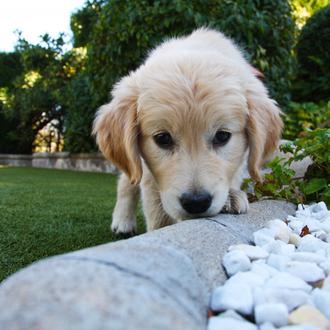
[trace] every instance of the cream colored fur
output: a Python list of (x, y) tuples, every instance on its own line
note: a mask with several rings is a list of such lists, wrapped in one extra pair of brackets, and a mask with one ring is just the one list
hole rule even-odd
[[(241, 52), (232, 41), (219, 32), (207, 29), (199, 29), (186, 37), (168, 40), (152, 51), (143, 65), (120, 81), (112, 91), (112, 101), (99, 109), (94, 124), (94, 131), (99, 146), (104, 155), (123, 171), (118, 184), (117, 202), (113, 215), (112, 230), (118, 233), (132, 233), (136, 230), (135, 210), (138, 198), (138, 186), (140, 182), (144, 212), (148, 231), (192, 217), (180, 206), (179, 198), (185, 192), (202, 190), (210, 193), (213, 197), (211, 205), (207, 211), (197, 216), (212, 216), (223, 210), (236, 213), (248, 212), (248, 203), (245, 193), (240, 190), (243, 169), (247, 161), (250, 176), (256, 180), (261, 180), (259, 171), (263, 163), (276, 147), (280, 137), (282, 126), (280, 111), (273, 100), (269, 98), (266, 88), (255, 75), (255, 71), (244, 58)], [(176, 143), (172, 150), (164, 150), (155, 143), (154, 136), (161, 132), (168, 132)], [(224, 130), (232, 133), (228, 143), (215, 149), (211, 142), (218, 130)]]

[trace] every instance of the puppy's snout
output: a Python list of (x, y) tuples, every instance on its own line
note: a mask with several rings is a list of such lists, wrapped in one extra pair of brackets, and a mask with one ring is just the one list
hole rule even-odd
[(186, 192), (181, 195), (180, 202), (182, 206), (188, 213), (193, 214), (203, 213), (203, 212), (207, 211), (210, 206), (212, 202), (212, 197), (209, 193), (205, 192), (196, 193)]

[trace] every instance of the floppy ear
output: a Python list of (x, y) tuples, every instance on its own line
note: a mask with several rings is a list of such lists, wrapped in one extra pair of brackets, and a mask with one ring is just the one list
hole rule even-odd
[(280, 116), (281, 112), (277, 106), (275, 101), (269, 98), (267, 92), (262, 83), (258, 81), (254, 88), (250, 87), (247, 93), (247, 99), (249, 111), (247, 126), (247, 131), (249, 147), (248, 169), (252, 178), (257, 181), (262, 181), (260, 173), (260, 168), (267, 160), (270, 155), (274, 152), (278, 145), (281, 135), (283, 124), (282, 120)]
[(126, 173), (130, 179), (132, 184), (138, 184), (142, 176), (142, 169), (138, 145), (137, 103), (138, 90), (132, 75), (122, 79), (115, 87), (112, 92), (113, 99), (110, 103), (102, 106), (97, 112), (93, 127), (93, 133), (96, 137), (97, 144), (104, 155), (109, 160), (121, 170)]

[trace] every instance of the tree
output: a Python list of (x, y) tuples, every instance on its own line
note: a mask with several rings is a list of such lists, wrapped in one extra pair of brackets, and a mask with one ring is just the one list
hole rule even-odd
[[(16, 133), (15, 146), (15, 152), (22, 153), (31, 153), (43, 139), (48, 143), (54, 129), (57, 133), (55, 142), (56, 146), (55, 150), (59, 150), (62, 144), (64, 125), (64, 118), (66, 114), (66, 107), (68, 103), (66, 99), (66, 91), (69, 83), (82, 66), (83, 59), (83, 54), (74, 49), (65, 53), (63, 50), (64, 43), (63, 36), (53, 39), (44, 34), (40, 43), (35, 45), (29, 43), (20, 36), (16, 48), (16, 52), (20, 54), (22, 68), (22, 72), (15, 80), (14, 84), (7, 92), (7, 101), (4, 105), (7, 120), (17, 123), (15, 129)], [(45, 126), (49, 131), (49, 135), (38, 134)]]
[(293, 96), (296, 101), (311, 101), (315, 102), (326, 101), (330, 100), (330, 50), (328, 45), (330, 44), (330, 5), (321, 9), (307, 21), (302, 30), (296, 47), (298, 64), (297, 76), (294, 82), (293, 89)]
[(91, 38), (91, 34), (92, 30), (98, 19), (103, 5), (107, 1), (103, 0), (87, 0), (84, 5), (84, 7), (80, 9), (71, 16), (70, 26), (74, 36), (73, 41), (73, 47), (85, 47)]
[(97, 107), (108, 100), (109, 91), (117, 80), (140, 65), (150, 49), (154, 47), (167, 37), (187, 34), (197, 27), (208, 26), (221, 30), (241, 45), (251, 59), (253, 64), (265, 74), (267, 83), (273, 96), (284, 106), (289, 100), (289, 82), (292, 72), (292, 61), (291, 52), (294, 41), (294, 23), (291, 17), (291, 9), (287, 1), (257, 0), (246, 1), (240, 0), (212, 0), (208, 1), (198, 0), (161, 0), (155, 1), (143, 0), (139, 1), (131, 0), (124, 1), (116, 0), (106, 1), (103, 6), (101, 12), (90, 36), (88, 44), (88, 72), (90, 76), (93, 99), (92, 106)]
[(301, 29), (304, 25), (306, 23), (307, 19), (313, 15), (319, 10), (329, 4), (329, 0), (291, 0), (290, 3), (293, 12), (293, 16), (299, 29)]

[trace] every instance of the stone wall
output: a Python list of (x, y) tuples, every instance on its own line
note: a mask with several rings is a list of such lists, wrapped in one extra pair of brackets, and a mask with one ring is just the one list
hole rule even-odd
[(0, 154), (0, 165), (17, 166), (23, 166), (41, 168), (50, 168), (72, 170), (97, 172), (116, 173), (116, 168), (99, 153), (87, 153), (71, 154), (67, 152), (60, 152), (56, 153), (35, 153), (31, 155), (20, 155)]
[(0, 165), (16, 166), (20, 167), (21, 166), (25, 167), (23, 166), (31, 167), (32, 165), (32, 156), (30, 155), (9, 154), (0, 154)]

